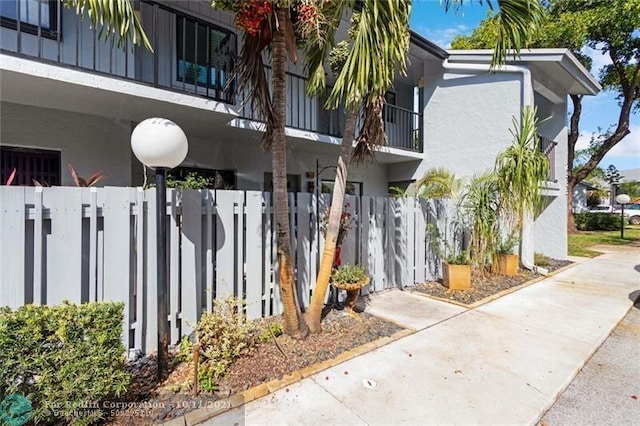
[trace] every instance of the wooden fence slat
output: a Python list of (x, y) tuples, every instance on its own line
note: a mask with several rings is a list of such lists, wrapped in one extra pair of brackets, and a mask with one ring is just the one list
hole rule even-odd
[(235, 191), (218, 190), (216, 193), (216, 209), (217, 213), (216, 230), (216, 242), (217, 246), (216, 259), (216, 298), (221, 299), (232, 296), (234, 296), (234, 260), (235, 252), (234, 235), (235, 231), (234, 220), (234, 207)]
[(409, 199), (405, 197), (395, 198), (392, 212), (394, 219), (392, 231), (395, 241), (395, 256), (394, 267), (395, 287), (400, 288), (409, 285), (409, 275), (408, 271), (409, 263), (409, 254), (407, 248), (408, 217), (409, 213), (408, 205)]
[(205, 299), (205, 304), (203, 304), (207, 312), (212, 312), (213, 308), (214, 286), (214, 243), (213, 239), (215, 219), (214, 214), (214, 203), (215, 191), (211, 190), (207, 190), (204, 194), (204, 199), (206, 216), (205, 219), (206, 234), (205, 247), (205, 293), (203, 296)]
[(387, 218), (386, 201), (383, 197), (377, 197), (374, 199), (375, 205), (374, 235), (375, 259), (375, 276), (373, 289), (376, 291), (380, 291), (387, 288), (386, 266), (386, 257), (390, 254), (385, 252), (385, 248), (386, 232), (385, 228), (388, 222)]
[(240, 299), (244, 299), (246, 294), (245, 283), (246, 264), (245, 261), (244, 256), (245, 220), (245, 191), (233, 191), (235, 201), (234, 202), (234, 235), (236, 244), (235, 245), (235, 267), (234, 294)]
[(48, 203), (51, 214), (51, 245), (47, 254), (49, 277), (46, 282), (57, 283), (47, 287), (47, 304), (58, 304), (66, 300), (77, 303), (82, 302), (82, 277), (81, 273), (82, 243), (82, 195), (81, 188), (52, 187), (49, 192), (50, 198)]
[(263, 220), (263, 196), (261, 192), (253, 191), (247, 191), (246, 198), (246, 258), (245, 262), (246, 266), (246, 287), (247, 315), (249, 319), (256, 319), (262, 317), (264, 278)]
[(105, 192), (104, 225), (105, 234), (104, 239), (104, 260), (106, 267), (104, 273), (104, 300), (124, 303), (123, 322), (123, 334), (122, 338), (126, 349), (130, 348), (129, 341), (130, 319), (129, 315), (130, 303), (130, 230), (130, 193), (129, 188), (106, 187)]
[(309, 306), (311, 281), (310, 272), (311, 272), (310, 265), (311, 243), (312, 239), (311, 235), (311, 194), (305, 193), (298, 193), (297, 218), (297, 278), (299, 294), (302, 304), (305, 308)]
[(272, 291), (275, 286), (274, 281), (273, 271), (275, 267), (272, 255), (273, 254), (272, 245), (273, 239), (272, 232), (271, 193), (264, 192), (263, 197), (265, 201), (263, 245), (264, 271), (263, 290), (265, 305), (264, 315), (269, 316), (273, 315)]
[(89, 301), (98, 301), (98, 290), (97, 269), (98, 259), (97, 255), (98, 221), (97, 210), (98, 206), (97, 197), (97, 188), (91, 188), (89, 195), (89, 275)]
[(180, 206), (179, 195), (179, 191), (172, 189), (167, 189), (167, 200), (171, 200), (168, 209), (168, 228), (166, 235), (168, 242), (168, 247), (167, 251), (168, 261), (169, 290), (168, 294), (169, 300), (169, 307), (168, 311), (171, 342), (177, 342), (180, 337), (181, 312), (180, 301), (181, 271), (180, 267), (181, 263), (181, 218), (178, 214), (178, 209)]
[(25, 194), (26, 188), (16, 187), (4, 187), (0, 193), (0, 235), (2, 239), (0, 246), (0, 306), (6, 306), (17, 308), (25, 303), (25, 272), (24, 268), (25, 262), (24, 256), (25, 238)]
[(418, 198), (415, 205), (416, 210), (415, 217), (415, 237), (414, 242), (415, 250), (416, 268), (415, 279), (418, 284), (426, 281), (426, 244), (425, 246), (426, 238), (426, 230), (425, 213), (426, 215), (425, 201)]
[(371, 215), (371, 197), (367, 196), (362, 196), (360, 204), (360, 213), (358, 219), (360, 226), (361, 243), (360, 256), (360, 263), (371, 277), (371, 283), (362, 290), (363, 295), (370, 293), (373, 285), (375, 266), (372, 261), (374, 252), (373, 235), (372, 231), (373, 227), (373, 221)]
[(134, 341), (134, 349), (141, 349), (143, 346), (144, 323), (149, 320), (144, 317), (144, 265), (145, 259), (144, 228), (145, 224), (144, 221), (145, 217), (144, 204), (144, 192), (142, 188), (137, 188), (136, 197), (135, 239), (136, 253), (136, 267), (135, 318), (136, 327)]
[(182, 226), (180, 251), (181, 261), (181, 320), (182, 334), (187, 335), (191, 333), (192, 327), (199, 319), (202, 303), (201, 299), (202, 289), (202, 196), (199, 190), (182, 190)]
[(143, 351), (147, 353), (157, 349), (158, 330), (157, 329), (157, 310), (158, 304), (157, 281), (157, 254), (156, 247), (159, 242), (157, 237), (156, 226), (156, 209), (157, 201), (155, 189), (149, 189), (145, 191), (145, 199), (147, 204), (147, 208), (145, 213), (146, 219), (146, 229), (145, 244), (147, 248), (146, 252), (145, 308), (144, 315), (146, 319), (145, 323), (144, 346)]
[(33, 298), (34, 296), (33, 304), (41, 304), (45, 302), (44, 293), (45, 292), (43, 277), (43, 237), (43, 187), (36, 187), (34, 195), (34, 254), (33, 265), (34, 269), (33, 274), (34, 291)]

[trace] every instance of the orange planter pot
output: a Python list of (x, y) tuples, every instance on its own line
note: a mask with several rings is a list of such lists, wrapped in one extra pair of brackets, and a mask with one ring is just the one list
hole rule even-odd
[(443, 263), (443, 282), (450, 290), (468, 290), (471, 286), (471, 265), (454, 265), (444, 262)]
[(497, 260), (495, 273), (502, 275), (508, 276), (512, 276), (517, 275), (518, 271), (519, 261), (519, 256), (514, 254), (507, 255), (499, 255)]

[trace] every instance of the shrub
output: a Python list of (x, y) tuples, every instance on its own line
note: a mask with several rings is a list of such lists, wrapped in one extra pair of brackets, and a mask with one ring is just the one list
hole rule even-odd
[(231, 365), (244, 353), (255, 345), (255, 323), (247, 319), (244, 313), (244, 303), (234, 298), (227, 298), (223, 300), (215, 300), (213, 312), (203, 314), (196, 326), (196, 334), (201, 347), (201, 358), (199, 370), (199, 382), (203, 390), (214, 390), (216, 382), (227, 374)]
[(130, 381), (130, 375), (124, 370), (125, 349), (121, 341), (123, 304), (106, 302), (77, 305), (66, 302), (58, 306), (41, 306), (27, 305), (14, 310), (0, 307), (0, 400), (11, 394), (27, 396), (32, 406), (31, 420), (36, 423), (89, 424), (104, 417), (101, 402), (125, 392)]
[(261, 343), (265, 343), (271, 340), (272, 338), (277, 337), (283, 334), (282, 326), (280, 323), (274, 322), (265, 327), (263, 331), (259, 334), (259, 340)]
[(332, 281), (342, 283), (358, 283), (363, 281), (367, 276), (365, 269), (361, 266), (357, 265), (351, 266), (346, 264), (339, 267), (333, 272), (332, 277)]
[(534, 253), (534, 264), (542, 267), (546, 267), (551, 265), (551, 259), (543, 254), (539, 253)]
[(605, 213), (575, 213), (574, 216), (576, 226), (578, 230), (585, 231), (611, 231), (620, 230), (620, 216), (615, 214)]

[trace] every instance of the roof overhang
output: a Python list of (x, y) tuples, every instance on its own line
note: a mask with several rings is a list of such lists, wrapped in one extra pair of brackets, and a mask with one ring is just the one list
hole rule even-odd
[[(567, 94), (596, 96), (602, 89), (599, 83), (568, 49), (529, 49), (521, 51), (520, 55), (514, 58), (513, 53), (508, 56), (506, 63), (516, 65), (528, 65), (532, 71), (533, 78), (543, 82), (550, 79)], [(482, 49), (484, 50), (449, 50), (449, 61), (453, 63), (475, 63), (490, 64), (494, 50)]]
[(425, 52), (426, 52), (439, 59), (442, 60), (446, 59), (449, 55), (447, 51), (436, 44), (410, 29), (410, 44)]

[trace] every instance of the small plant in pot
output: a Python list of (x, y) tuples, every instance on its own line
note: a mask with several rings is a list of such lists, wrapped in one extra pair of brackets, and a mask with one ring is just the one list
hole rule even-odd
[(443, 260), (443, 284), (451, 290), (466, 290), (471, 288), (471, 269), (470, 260), (467, 251), (463, 250), (456, 254), (447, 256)]
[(513, 251), (518, 244), (519, 240), (515, 235), (511, 235), (504, 239), (499, 241), (496, 248), (496, 252), (493, 264), (493, 272), (500, 275), (511, 276), (517, 275), (519, 263), (519, 256), (513, 253)]
[(335, 288), (347, 291), (347, 298), (345, 304), (345, 310), (348, 314), (357, 319), (360, 320), (360, 318), (354, 310), (354, 308), (358, 298), (360, 290), (369, 284), (370, 278), (366, 273), (364, 267), (357, 265), (352, 266), (345, 264), (334, 269), (331, 279), (332, 284)]

